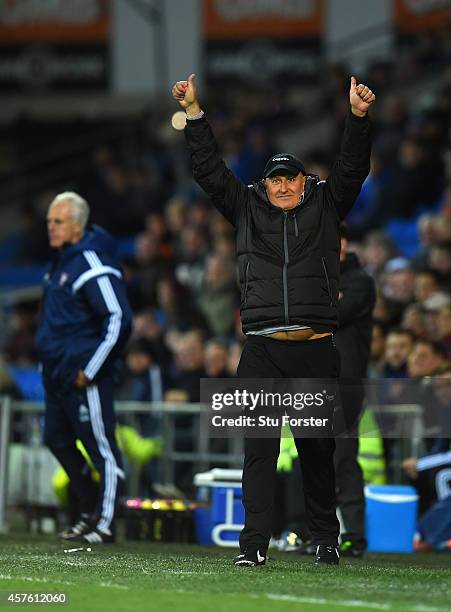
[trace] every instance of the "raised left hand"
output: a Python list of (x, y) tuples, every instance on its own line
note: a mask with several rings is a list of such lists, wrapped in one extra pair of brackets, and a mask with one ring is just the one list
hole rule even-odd
[(349, 95), (351, 110), (356, 116), (365, 116), (367, 113), (370, 106), (375, 103), (376, 96), (365, 84), (358, 84), (354, 76), (352, 76), (351, 81)]

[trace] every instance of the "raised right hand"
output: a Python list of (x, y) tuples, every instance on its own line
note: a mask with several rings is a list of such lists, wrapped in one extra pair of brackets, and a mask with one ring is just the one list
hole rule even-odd
[(194, 115), (201, 111), (197, 98), (197, 94), (196, 87), (194, 82), (195, 74), (191, 74), (186, 81), (179, 81), (175, 83), (172, 89), (172, 95), (186, 111), (188, 115)]

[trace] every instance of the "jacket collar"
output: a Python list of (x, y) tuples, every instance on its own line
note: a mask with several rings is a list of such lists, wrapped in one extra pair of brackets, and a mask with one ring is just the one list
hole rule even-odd
[(102, 228), (96, 225), (92, 225), (87, 227), (84, 234), (79, 242), (73, 244), (67, 243), (59, 250), (54, 255), (54, 259), (60, 261), (68, 260), (78, 253), (81, 253), (85, 250), (91, 250), (111, 256), (115, 256), (115, 245), (114, 240), (108, 232)]

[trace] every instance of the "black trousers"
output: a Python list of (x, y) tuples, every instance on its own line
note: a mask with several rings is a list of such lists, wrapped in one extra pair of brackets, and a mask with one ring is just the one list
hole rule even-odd
[(115, 417), (113, 403), (113, 383), (112, 378), (106, 377), (84, 389), (79, 390), (75, 388), (62, 392), (46, 384), (46, 404), (44, 442), (59, 461), (67, 473), (77, 495), (81, 512), (92, 513), (92, 483), (87, 463), (76, 446), (77, 438), (82, 442), (95, 467), (100, 472), (99, 495), (95, 513), (98, 519), (97, 527), (104, 530), (113, 528), (120, 485), (124, 477), (121, 454), (115, 439)]
[[(261, 336), (248, 336), (237, 371), (238, 378), (337, 378), (339, 371), (339, 357), (332, 336), (310, 341), (281, 341)], [(278, 438), (246, 438), (243, 472), (243, 502), (245, 510), (245, 525), (240, 536), (240, 547), (243, 552), (247, 548), (259, 548), (261, 552), (266, 551), (271, 537), (271, 526), (275, 497), (276, 468), (281, 442)], [(307, 523), (316, 544), (338, 544), (339, 524), (336, 516), (334, 455), (335, 443), (334, 438), (295, 438), (296, 447), (300, 457), (306, 507)]]

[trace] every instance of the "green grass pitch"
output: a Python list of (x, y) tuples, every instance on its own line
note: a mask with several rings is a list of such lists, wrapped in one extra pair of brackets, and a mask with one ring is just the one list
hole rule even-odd
[(314, 567), (311, 558), (270, 551), (271, 560), (262, 568), (235, 568), (230, 564), (236, 549), (145, 542), (108, 545), (93, 548), (92, 552), (64, 553), (65, 546), (52, 537), (11, 534), (0, 536), (0, 590), (4, 599), (6, 592), (67, 592), (69, 599), (68, 605), (0, 605), (5, 611), (14, 607), (77, 611), (125, 612), (129, 610), (181, 612), (295, 612), (336, 612), (369, 610), (423, 612), (443, 612), (451, 610), (451, 554), (376, 555), (371, 553), (361, 560), (342, 559), (339, 567)]

